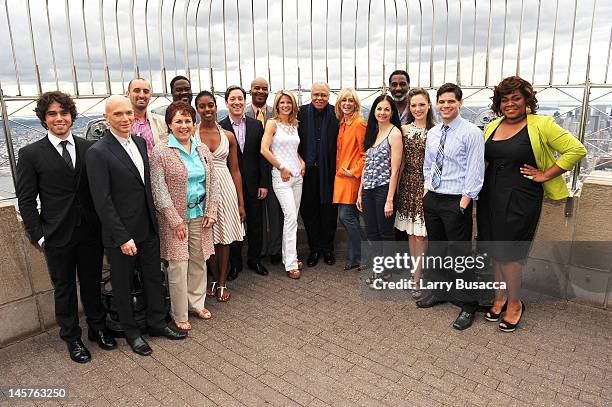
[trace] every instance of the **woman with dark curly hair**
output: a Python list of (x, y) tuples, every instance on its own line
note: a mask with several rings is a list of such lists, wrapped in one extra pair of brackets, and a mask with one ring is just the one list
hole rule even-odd
[[(506, 284), (506, 290), (496, 290), (494, 304), (485, 315), (485, 320), (497, 322), (505, 311), (503, 318), (499, 324), (499, 329), (504, 332), (514, 332), (520, 321), (526, 307), (519, 297), (522, 275), (522, 261), (527, 257), (539, 220), (543, 196), (556, 200), (568, 197), (569, 192), (562, 174), (576, 165), (586, 154), (586, 149), (578, 140), (554, 121), (552, 117), (536, 115), (537, 101), (532, 85), (517, 75), (503, 79), (495, 88), (492, 100), (492, 109), (500, 118), (490, 123), (485, 130), (485, 159), (487, 163), (483, 187), (480, 193), (477, 213), (478, 237), (493, 259), (495, 280)], [(558, 152), (558, 159), (553, 155)]]

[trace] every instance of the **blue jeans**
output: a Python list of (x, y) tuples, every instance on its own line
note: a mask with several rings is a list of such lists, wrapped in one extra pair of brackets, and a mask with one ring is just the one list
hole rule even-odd
[(339, 218), (347, 232), (349, 238), (346, 261), (347, 264), (352, 265), (361, 264), (361, 242), (365, 239), (365, 235), (360, 225), (359, 214), (355, 204), (338, 204), (339, 212)]

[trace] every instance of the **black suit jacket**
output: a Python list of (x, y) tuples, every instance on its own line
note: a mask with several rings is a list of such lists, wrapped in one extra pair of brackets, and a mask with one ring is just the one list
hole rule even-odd
[[(334, 106), (330, 104), (331, 110), (331, 116), (328, 123), (327, 134), (327, 154), (328, 176), (330, 179), (330, 184), (333, 188), (336, 169), (337, 138), (339, 129), (339, 123), (334, 113), (333, 115)], [(298, 154), (306, 161), (306, 151), (307, 145), (306, 141), (309, 133), (309, 126), (314, 126), (314, 123), (309, 123), (308, 116), (308, 109), (311, 104), (301, 105), (297, 116), (299, 123), (298, 132), (300, 139), (300, 143), (298, 149)]]
[[(90, 235), (100, 234), (100, 226), (89, 191), (85, 154), (93, 142), (74, 136), (76, 155), (76, 164), (74, 170), (67, 164), (46, 136), (41, 139), (20, 149), (17, 167), (17, 193), (19, 209), (31, 242), (35, 244), (44, 236), (46, 245), (52, 247), (62, 247), (69, 243), (75, 227), (79, 225), (88, 225)], [(41, 209), (38, 213), (36, 197), (40, 197)]]
[(144, 165), (144, 184), (136, 167), (122, 145), (115, 138), (109, 130), (105, 130), (102, 138), (93, 146), (89, 150), (87, 154), (88, 175), (93, 203), (101, 221), (103, 245), (107, 247), (118, 247), (132, 239), (137, 243), (144, 241), (149, 235), (151, 231), (158, 232), (158, 226), (153, 202), (150, 178), (150, 171), (145, 140), (132, 134), (132, 139), (135, 143), (143, 159)]
[[(269, 163), (261, 154), (261, 143), (263, 135), (263, 128), (260, 121), (246, 116), (246, 128), (244, 152), (238, 146), (238, 158), (239, 166), (244, 185), (246, 189), (245, 193), (253, 197), (257, 197), (258, 188), (264, 188), (269, 189), (271, 184), (271, 167)], [(229, 131), (234, 132), (229, 116), (219, 122), (222, 128)]]

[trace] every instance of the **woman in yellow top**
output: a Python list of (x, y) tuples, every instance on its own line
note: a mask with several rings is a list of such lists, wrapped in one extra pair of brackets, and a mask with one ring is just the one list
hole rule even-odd
[[(515, 330), (526, 308), (519, 297), (522, 275), (522, 261), (527, 257), (540, 215), (543, 196), (557, 200), (569, 197), (569, 192), (562, 174), (571, 169), (586, 155), (586, 149), (578, 140), (554, 121), (552, 117), (536, 115), (537, 101), (532, 85), (518, 76), (504, 78), (495, 88), (491, 108), (500, 118), (490, 123), (485, 130), (485, 159), (487, 163), (483, 187), (479, 195), (477, 220), (478, 228), (478, 238), (488, 250), (493, 259), (495, 280), (506, 283), (506, 290), (496, 290), (493, 307), (485, 315), (485, 320), (497, 322), (505, 311), (503, 318), (499, 324), (499, 329), (504, 332), (511, 332)], [(554, 152), (560, 156), (555, 159)]]
[(344, 270), (361, 269), (361, 242), (365, 235), (360, 225), (359, 214), (356, 205), (365, 158), (363, 147), (366, 129), (366, 123), (361, 114), (361, 103), (355, 90), (351, 88), (345, 88), (340, 91), (335, 108), (335, 113), (340, 125), (337, 141), (336, 172), (334, 183), (333, 203), (339, 204), (339, 218), (346, 230), (349, 238), (347, 254)]

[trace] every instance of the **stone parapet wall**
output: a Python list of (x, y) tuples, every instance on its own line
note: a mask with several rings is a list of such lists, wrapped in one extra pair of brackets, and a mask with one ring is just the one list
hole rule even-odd
[(612, 172), (594, 171), (586, 179), (579, 194), (573, 198), (573, 214), (570, 218), (565, 216), (566, 201), (553, 201), (545, 200), (533, 247), (525, 267), (523, 279), (525, 287), (550, 295), (598, 307), (612, 309)]

